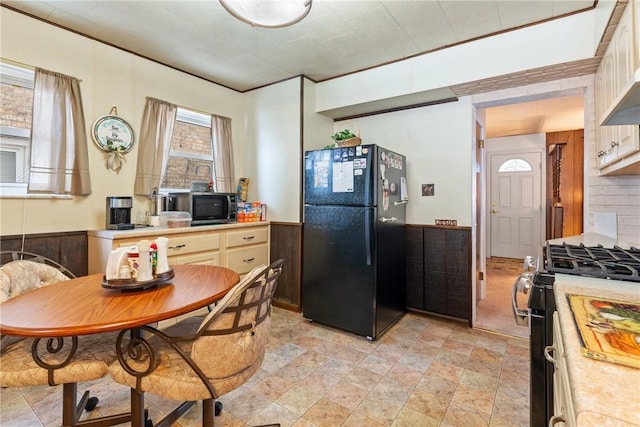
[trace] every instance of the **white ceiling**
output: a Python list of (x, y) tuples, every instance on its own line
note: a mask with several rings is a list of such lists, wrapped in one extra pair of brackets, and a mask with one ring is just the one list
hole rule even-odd
[[(245, 91), (302, 74), (317, 82), (417, 55), (477, 38), (592, 8), (595, 0), (314, 0), (310, 13), (302, 22), (290, 27), (278, 29), (255, 28), (232, 17), (217, 0), (205, 1), (137, 1), (53, 0), (45, 1), (23, 0), (3, 0), (2, 5), (172, 67), (239, 91)], [(536, 115), (528, 121), (540, 123), (549, 121), (540, 117), (540, 111), (551, 111), (546, 107), (542, 110), (534, 108)], [(506, 107), (498, 107), (503, 117), (513, 117)], [(513, 127), (520, 112), (510, 122)]]

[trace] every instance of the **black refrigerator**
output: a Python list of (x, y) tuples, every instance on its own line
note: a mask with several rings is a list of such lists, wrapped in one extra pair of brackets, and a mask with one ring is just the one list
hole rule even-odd
[(302, 304), (304, 318), (347, 331), (375, 340), (399, 319), (405, 311), (405, 240), (404, 231), (407, 199), (406, 178), (406, 157), (376, 145), (356, 146), (305, 152), (305, 199), (303, 237)]

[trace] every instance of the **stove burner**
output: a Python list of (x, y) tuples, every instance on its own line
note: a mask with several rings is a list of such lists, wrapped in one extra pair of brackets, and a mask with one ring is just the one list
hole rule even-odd
[(601, 245), (588, 247), (583, 245), (573, 245), (564, 243), (560, 245), (547, 245), (546, 250), (545, 264), (548, 272), (587, 276), (608, 279), (640, 282), (640, 249), (633, 247), (629, 249), (623, 249), (617, 246), (610, 248), (605, 248)]

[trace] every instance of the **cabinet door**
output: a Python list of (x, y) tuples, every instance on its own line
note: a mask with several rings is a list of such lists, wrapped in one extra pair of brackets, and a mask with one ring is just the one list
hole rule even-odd
[(169, 265), (186, 265), (190, 264), (195, 265), (207, 265), (216, 266), (220, 265), (220, 255), (218, 251), (208, 251), (204, 252), (186, 255), (168, 257)]
[(240, 275), (247, 273), (256, 267), (264, 264), (268, 266), (268, 247), (267, 244), (257, 245), (227, 250), (227, 263), (226, 267), (234, 271)]
[(268, 238), (268, 228), (256, 227), (251, 227), (246, 229), (238, 231), (231, 231), (227, 232), (227, 242), (226, 247), (228, 248), (267, 242)]
[(446, 264), (446, 268), (447, 314), (459, 318), (470, 319), (470, 303), (471, 299), (470, 288), (470, 248), (469, 233), (465, 230), (450, 229), (446, 231), (447, 240), (446, 251), (447, 255)]
[(424, 300), (425, 296), (424, 287), (424, 277), (423, 248), (424, 244), (423, 235), (423, 229), (418, 227), (406, 227), (405, 231), (406, 251), (406, 305), (409, 307), (424, 310)]
[[(614, 78), (615, 73), (613, 48), (609, 48), (603, 57), (596, 77), (597, 92), (596, 105), (596, 118), (598, 126), (603, 115), (612, 103), (616, 92)], [(598, 139), (598, 167), (601, 168), (609, 164), (615, 160), (615, 156), (612, 149), (612, 142), (614, 147), (617, 136), (617, 126), (599, 126)]]
[(446, 286), (447, 278), (446, 274), (447, 238), (445, 229), (433, 228), (424, 228), (424, 251), (423, 255), (424, 275), (424, 309), (436, 313), (447, 314), (447, 290)]

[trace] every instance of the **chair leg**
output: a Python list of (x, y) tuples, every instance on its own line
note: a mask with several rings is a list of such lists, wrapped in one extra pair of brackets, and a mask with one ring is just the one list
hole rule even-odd
[(202, 414), (202, 427), (214, 427), (214, 416), (215, 418), (214, 403), (215, 403), (214, 399), (207, 399), (202, 401), (202, 407), (203, 405)]

